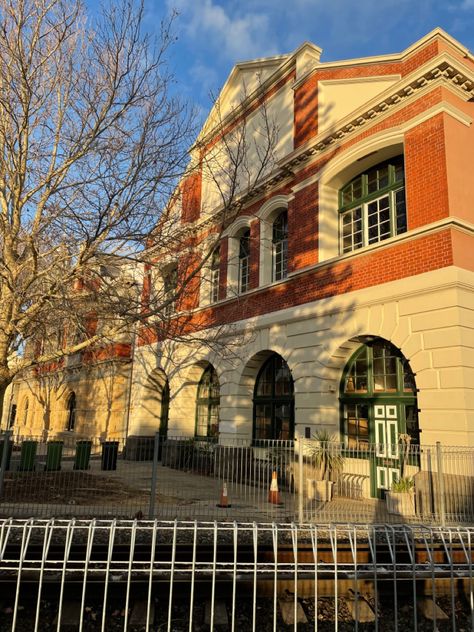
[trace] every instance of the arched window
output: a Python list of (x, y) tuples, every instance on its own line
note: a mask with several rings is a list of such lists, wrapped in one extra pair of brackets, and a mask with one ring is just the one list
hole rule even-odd
[(209, 302), (214, 303), (218, 301), (219, 297), (220, 273), (220, 247), (216, 247), (212, 253), (211, 257), (210, 270), (210, 289)]
[(29, 402), (28, 398), (26, 398), (24, 403), (23, 418), (23, 424), (26, 428), (28, 422), (29, 406)]
[(74, 431), (75, 427), (76, 417), (76, 397), (75, 392), (71, 392), (68, 399), (67, 404), (67, 425), (66, 427), (68, 431)]
[(238, 289), (239, 293), (244, 293), (248, 291), (249, 287), (250, 259), (250, 229), (246, 229), (242, 234), (239, 241), (239, 266)]
[(404, 165), (403, 156), (399, 156), (386, 162), (380, 163), (354, 178), (339, 191), (340, 233), (340, 249), (341, 253), (353, 251), (365, 246), (382, 241), (392, 236), (406, 232), (407, 228), (404, 175)]
[(198, 386), (196, 408), (196, 420), (195, 437), (214, 437), (218, 436), (219, 426), (219, 416), (220, 388), (217, 373), (210, 364), (204, 371)]
[(263, 365), (257, 377), (254, 393), (254, 440), (274, 439), (281, 440), (292, 440), (294, 436), (294, 392), (293, 381), (289, 367), (283, 358), (277, 354), (273, 354)]
[(272, 246), (272, 254), (273, 262), (272, 269), (273, 281), (278, 281), (287, 277), (288, 259), (288, 214), (286, 210), (279, 214), (273, 223)]
[(341, 384), (340, 398), (342, 413), (342, 432), (346, 446), (360, 452), (369, 451), (369, 444), (375, 444), (373, 482), (372, 489), (375, 496), (380, 489), (388, 489), (396, 478), (400, 477), (401, 467), (399, 445), (400, 435), (406, 435), (410, 444), (415, 446), (419, 444), (419, 429), (415, 377), (407, 361), (398, 349), (388, 342), (381, 339), (377, 339), (360, 347), (352, 357), (346, 367)]

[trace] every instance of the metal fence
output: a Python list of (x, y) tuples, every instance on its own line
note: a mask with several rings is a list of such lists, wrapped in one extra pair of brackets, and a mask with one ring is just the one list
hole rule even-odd
[(0, 439), (0, 516), (35, 516), (144, 517), (165, 519), (234, 520), (319, 522), (384, 523), (421, 522), (428, 524), (474, 524), (474, 450), (466, 447), (406, 445), (367, 445), (354, 447), (305, 439), (294, 441), (261, 441), (252, 443), (244, 438), (209, 440), (181, 437), (138, 437), (108, 441), (78, 437), (71, 434), (46, 441), (38, 437), (10, 437), (6, 433)]
[(8, 520), (0, 520), (0, 581), (2, 585), (3, 614), (0, 627), (11, 630), (148, 630), (189, 631), (203, 629), (265, 631), (290, 629), (299, 630), (474, 630), (473, 529), (390, 525), (363, 525), (359, 526), (290, 524), (220, 523), (96, 520)]

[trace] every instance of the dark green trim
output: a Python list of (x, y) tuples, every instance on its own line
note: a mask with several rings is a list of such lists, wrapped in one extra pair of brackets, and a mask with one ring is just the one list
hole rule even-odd
[[(405, 177), (399, 180), (395, 178), (396, 173), (397, 159), (404, 165), (403, 154), (399, 156), (375, 165), (369, 169), (362, 172), (356, 176), (339, 190), (339, 211), (340, 213), (362, 205), (385, 195), (391, 191), (404, 187), (405, 181)], [(388, 185), (371, 193), (368, 192), (368, 176), (378, 170), (388, 165)], [(343, 205), (343, 197), (346, 190), (359, 178), (361, 178), (362, 190), (361, 196), (353, 200), (349, 203)]]

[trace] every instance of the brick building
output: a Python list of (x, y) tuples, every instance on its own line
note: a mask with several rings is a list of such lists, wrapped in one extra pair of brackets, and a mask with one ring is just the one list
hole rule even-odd
[[(474, 211), (471, 188), (474, 177), (474, 55), (438, 28), (399, 54), (324, 63), (320, 49), (308, 42), (290, 54), (235, 65), (191, 153), (190, 169), (168, 217), (177, 237), (166, 254), (153, 251), (153, 265), (146, 270), (143, 295), (145, 304), (158, 286), (170, 297), (188, 263), (204, 260), (179, 300), (165, 308), (171, 324), (184, 316), (185, 328), (168, 338), (152, 323), (139, 329), (134, 350), (128, 340), (118, 356), (102, 357), (59, 368), (60, 384), (53, 393), (50, 431), (109, 436), (147, 437), (158, 431), (164, 436), (217, 437), (222, 442), (236, 437), (249, 442), (265, 439), (291, 439), (324, 428), (350, 446), (396, 443), (400, 434), (408, 434), (414, 444), (474, 445)], [(229, 183), (229, 157), (222, 173), (222, 147), (235, 150), (234, 130), (248, 131), (246, 174), (259, 173), (259, 138), (263, 144), (272, 136), (272, 155), (256, 182), (237, 173), (237, 193), (223, 213), (222, 191)], [(45, 406), (38, 397), (33, 424), (27, 389), (39, 390), (42, 380), (32, 383), (30, 377), (18, 382), (10, 400), (16, 411), (16, 423), (37, 433), (44, 428)]]
[[(412, 443), (474, 445), (474, 214), (471, 189), (474, 178), (474, 55), (438, 28), (399, 54), (324, 63), (320, 49), (307, 42), (291, 54), (236, 65), (219, 97), (220, 124), (218, 133), (214, 108), (200, 137), (205, 141), (192, 151), (194, 172), (183, 184), (183, 201), (176, 231), (186, 226), (195, 236), (211, 229), (219, 211), (218, 182), (206, 175), (206, 152), (210, 152), (240, 123), (253, 130), (263, 106), (276, 125), (275, 160), (260, 186), (241, 190), (237, 212), (218, 234), (218, 244), (201, 271), (200, 283), (187, 293), (187, 317), (198, 324), (202, 337), (229, 323), (233, 325), (220, 342), (243, 339), (231, 355), (205, 345), (157, 340), (152, 330), (135, 352), (129, 435), (150, 435), (159, 429), (165, 435), (257, 439), (292, 439), (297, 432), (307, 436), (323, 426), (349, 445), (396, 442), (400, 433), (410, 434)], [(167, 259), (164, 280), (179, 262), (178, 254), (174, 263)]]

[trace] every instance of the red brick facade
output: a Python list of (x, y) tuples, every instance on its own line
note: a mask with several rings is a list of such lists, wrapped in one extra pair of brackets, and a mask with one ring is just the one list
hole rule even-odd
[[(446, 108), (448, 103), (474, 118), (474, 104), (455, 92), (447, 74), (445, 82), (435, 81), (429, 86), (424, 78), (414, 88), (409, 87), (405, 101), (396, 94), (373, 120), (363, 126), (358, 133), (341, 134), (340, 141), (289, 169), (292, 177), (281, 184), (266, 189), (264, 195), (243, 205), (237, 214), (250, 216), (251, 243), (249, 292), (235, 299), (226, 292), (229, 243), (228, 236), (222, 237), (219, 300), (215, 305), (202, 304), (188, 322), (201, 327), (247, 318), (353, 291), (371, 287), (453, 265), (454, 260), (466, 260), (455, 253), (453, 244), (465, 244), (465, 240), (456, 236), (456, 227), (443, 227), (420, 230), (457, 214), (451, 198), (447, 165), (446, 142), (452, 138), (451, 147), (463, 136), (456, 126), (466, 125), (460, 119), (447, 126), (446, 119), (452, 115)], [(408, 230), (401, 239), (397, 238), (340, 258), (332, 257), (325, 264), (320, 255), (320, 186), (318, 174), (359, 144), (398, 131), (403, 144)], [(362, 60), (354, 65), (337, 64), (315, 69), (295, 84), (293, 110), (288, 112), (293, 121), (293, 146), (295, 150), (309, 146), (318, 133), (318, 82), (323, 81), (389, 76), (412, 77), (434, 63), (443, 52), (461, 60), (462, 56), (446, 41), (436, 36), (403, 57), (371, 62)], [(270, 246), (261, 243), (263, 231), (258, 211), (267, 201), (278, 195), (286, 195), (288, 212), (288, 279), (258, 288), (261, 281), (262, 248)], [(202, 191), (200, 175), (187, 178), (183, 191), (183, 222), (192, 222), (198, 218)], [(288, 73), (270, 87), (267, 94), (252, 102), (251, 109), (287, 85), (289, 77), (295, 78), (295, 72)], [(199, 286), (190, 285), (184, 304), (188, 309), (198, 307)], [(338, 212), (337, 201), (331, 211), (337, 231)], [(354, 160), (361, 160), (372, 153), (370, 147)], [(208, 148), (215, 144), (208, 141)]]

